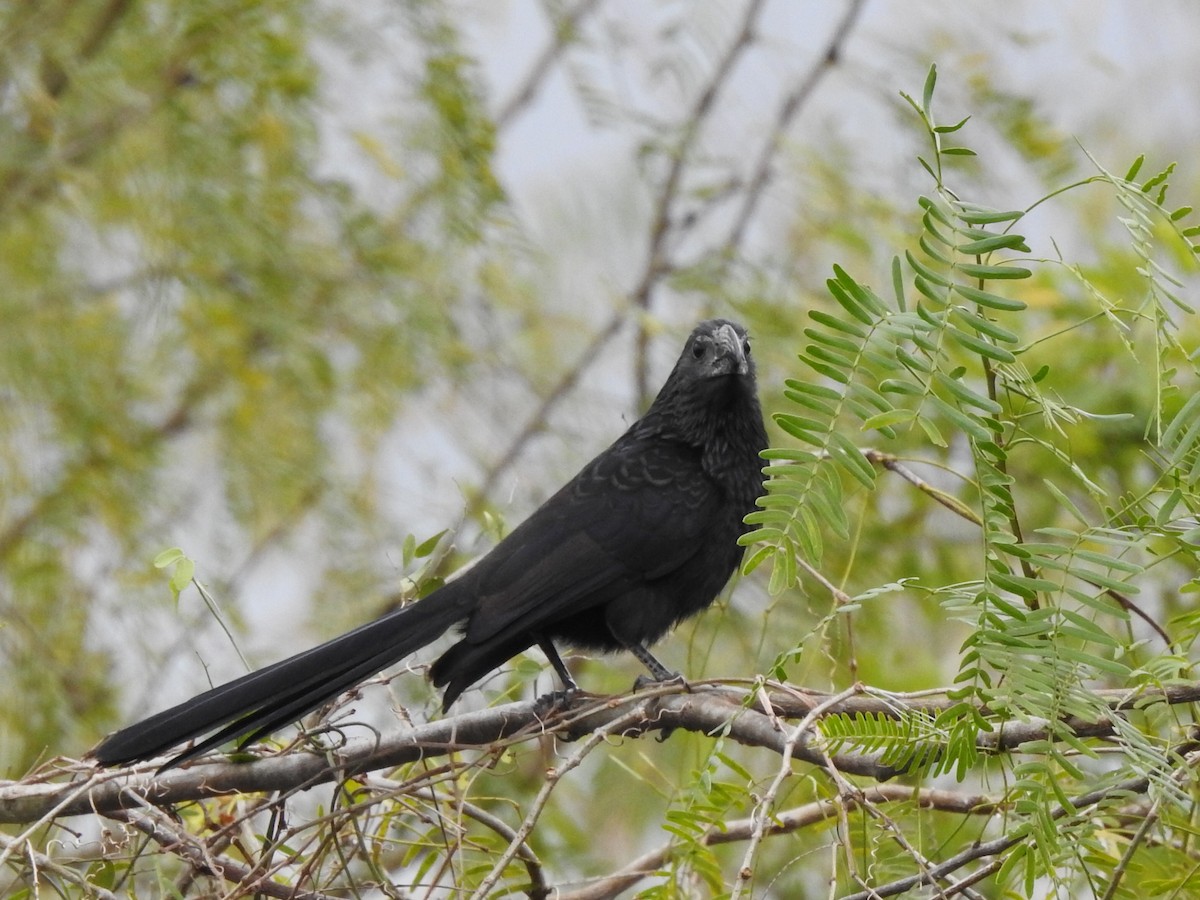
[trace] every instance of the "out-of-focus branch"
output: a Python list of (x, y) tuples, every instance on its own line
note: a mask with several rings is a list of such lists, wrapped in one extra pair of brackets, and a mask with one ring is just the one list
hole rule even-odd
[(750, 221), (753, 217), (772, 175), (771, 167), (786, 134), (795, 119), (822, 80), (840, 60), (842, 49), (853, 29), (865, 4), (865, 0), (851, 0), (828, 41), (823, 53), (787, 94), (778, 109), (772, 129), (765, 140), (753, 167), (733, 224), (721, 250), (721, 257), (727, 261), (740, 248)]
[[(673, 269), (666, 255), (666, 244), (687, 161), (703, 125), (714, 106), (715, 100), (743, 53), (753, 44), (755, 27), (766, 0), (751, 0), (743, 14), (740, 28), (714, 69), (707, 83), (699, 93), (684, 120), (681, 134), (671, 155), (668, 171), (655, 203), (643, 272), (631, 295), (634, 307), (641, 312), (648, 311), (654, 286)], [(641, 410), (649, 404), (648, 344), (649, 334), (644, 319), (637, 322), (635, 345), (635, 389)]]
[(495, 126), (498, 132), (507, 127), (518, 114), (531, 103), (555, 63), (564, 53), (575, 37), (582, 23), (600, 4), (601, 0), (581, 0), (567, 14), (551, 23), (553, 34), (550, 42), (534, 62), (516, 90), (510, 98), (502, 104), (495, 117)]
[[(629, 313), (622, 310), (616, 313), (591, 339), (576, 363), (561, 375), (558, 382), (544, 397), (513, 439), (486, 473), (478, 491), (478, 498), (486, 498), (491, 494), (499, 480), (517, 460), (528, 442), (547, 427), (549, 416), (557, 406), (575, 387), (585, 372), (604, 355), (600, 352), (619, 332)], [(478, 499), (472, 508), (477, 508)]]

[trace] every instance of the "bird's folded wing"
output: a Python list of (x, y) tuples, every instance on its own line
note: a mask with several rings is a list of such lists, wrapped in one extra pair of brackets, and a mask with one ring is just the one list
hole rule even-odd
[(501, 555), (494, 552), (472, 573), (478, 605), (465, 634), (469, 641), (487, 640), (505, 632), (538, 630), (618, 592), (668, 575), (693, 558), (721, 500), (719, 489), (703, 472), (693, 450), (668, 443), (658, 442), (618, 448), (600, 457), (506, 538)]

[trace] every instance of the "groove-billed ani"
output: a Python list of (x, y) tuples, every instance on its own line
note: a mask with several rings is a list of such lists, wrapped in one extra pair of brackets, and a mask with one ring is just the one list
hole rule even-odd
[(673, 676), (646, 648), (678, 622), (710, 606), (738, 564), (744, 516), (752, 510), (761, 485), (759, 452), (767, 445), (745, 330), (732, 322), (716, 318), (696, 326), (666, 382), (647, 413), (467, 572), (418, 601), (307, 651), (237, 679), (110, 735), (90, 754), (104, 766), (154, 757), (193, 737), (221, 729), (168, 763), (173, 765), (236, 737), (250, 742), (298, 718), (366, 678), (437, 639), (454, 624), (461, 624), (461, 638), (431, 666), (433, 684), (445, 688), (442, 707), (447, 709), (466, 688), (509, 659), (536, 644), (545, 652), (569, 693), (576, 687), (555, 649), (555, 642), (598, 651), (630, 650), (659, 681)]

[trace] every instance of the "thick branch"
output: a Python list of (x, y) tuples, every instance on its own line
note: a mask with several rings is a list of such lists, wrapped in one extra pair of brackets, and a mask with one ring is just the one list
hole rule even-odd
[[(467, 750), (493, 751), (504, 745), (549, 735), (571, 742), (628, 717), (628, 723), (613, 733), (630, 738), (678, 729), (707, 734), (724, 734), (736, 742), (784, 754), (789, 736), (780, 719), (801, 719), (826, 703), (825, 713), (890, 715), (919, 712), (934, 715), (953, 704), (940, 693), (908, 696), (863, 691), (832, 704), (828, 694), (774, 685), (769, 695), (770, 710), (759, 704), (765, 692), (714, 685), (696, 685), (689, 691), (670, 684), (651, 692), (609, 697), (581, 694), (569, 708), (548, 717), (536, 702), (513, 703), (417, 725), (374, 740), (355, 740), (324, 753), (297, 751), (246, 762), (214, 759), (156, 775), (152, 764), (129, 770), (99, 771), (79, 764), (50, 774), (75, 776), (75, 782), (57, 783), (32, 779), (0, 785), (0, 823), (28, 823), (51, 817), (113, 812), (146, 804), (165, 805), (229, 794), (295, 790), (331, 782), (350, 774), (378, 770)], [(1092, 722), (1070, 718), (1057, 722), (1002, 723), (992, 732), (979, 735), (979, 748), (992, 752), (1011, 750), (1030, 740), (1055, 740), (1065, 729), (1078, 738), (1112, 737), (1116, 727), (1110, 718)], [(827, 757), (823, 740), (816, 733), (796, 742), (790, 753), (798, 760), (823, 768), (830, 764), (840, 772), (886, 781), (899, 770), (881, 763), (878, 754), (847, 752)], [(1180, 704), (1200, 701), (1200, 682), (1159, 689), (1096, 692), (1115, 714), (1158, 702)]]
[[(90, 783), (10, 783), (0, 787), (0, 822), (32, 822), (49, 815), (104, 813), (146, 804), (165, 805), (228, 794), (292, 790), (334, 781), (349, 774), (382, 769), (465, 750), (492, 750), (501, 744), (549, 734), (570, 741), (595, 732), (618, 718), (630, 716), (630, 722), (617, 733), (626, 737), (678, 729), (706, 733), (724, 732), (736, 742), (783, 752), (787, 737), (772, 716), (743, 706), (744, 692), (701, 688), (693, 693), (665, 693), (670, 690), (610, 698), (582, 695), (569, 710), (547, 718), (536, 702), (513, 703), (418, 725), (372, 741), (355, 740), (327, 753), (294, 752), (247, 762), (207, 761), (156, 775), (152, 765), (110, 772), (93, 772)], [(897, 773), (872, 754), (847, 754), (834, 757), (834, 763), (843, 771), (884, 781)], [(795, 758), (823, 767), (825, 758), (813, 740), (804, 740), (793, 751)]]

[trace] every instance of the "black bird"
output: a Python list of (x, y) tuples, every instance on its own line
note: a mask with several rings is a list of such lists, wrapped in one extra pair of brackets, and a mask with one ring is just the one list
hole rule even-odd
[(108, 736), (90, 755), (106, 767), (158, 756), (192, 738), (220, 729), (166, 764), (172, 766), (237, 737), (249, 743), (293, 721), (370, 676), (434, 641), (456, 623), (462, 636), (433, 665), (429, 674), (435, 686), (444, 687), (443, 709), (447, 709), (464, 690), (510, 658), (537, 644), (546, 654), (569, 694), (577, 688), (556, 650), (556, 642), (597, 651), (630, 650), (658, 681), (674, 677), (646, 648), (678, 622), (710, 606), (737, 566), (742, 552), (737, 542), (761, 487), (759, 454), (767, 442), (755, 386), (755, 371), (745, 330), (729, 320), (713, 319), (695, 327), (666, 382), (646, 414), (463, 575), (416, 602), (311, 649), (220, 686)]

